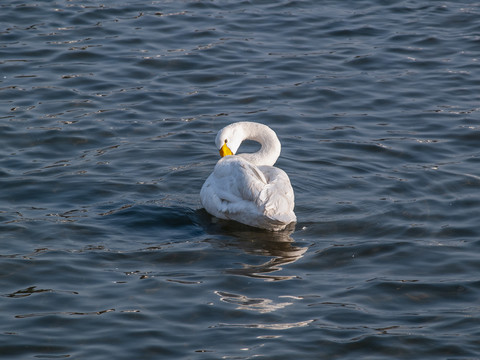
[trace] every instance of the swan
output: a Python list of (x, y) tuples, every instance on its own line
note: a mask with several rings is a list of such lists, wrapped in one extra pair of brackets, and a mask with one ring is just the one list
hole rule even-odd
[[(221, 156), (214, 169), (201, 188), (200, 197), (202, 205), (208, 213), (218, 218), (236, 221), (254, 227), (275, 231), (283, 230), (289, 224), (296, 221), (296, 216), (293, 210), (294, 206), (294, 193), (288, 175), (282, 170), (273, 166), (280, 155), (281, 145), (275, 132), (267, 126), (259, 123), (251, 122), (236, 122), (225, 127), (218, 132), (215, 142)], [(261, 144), (260, 150), (254, 153), (235, 154), (243, 140), (252, 140)]]

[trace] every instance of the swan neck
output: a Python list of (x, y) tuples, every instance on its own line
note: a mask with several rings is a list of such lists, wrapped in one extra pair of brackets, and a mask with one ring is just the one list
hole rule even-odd
[(266, 165), (273, 166), (279, 157), (281, 150), (281, 145), (275, 132), (267, 126), (260, 124), (254, 123), (247, 127), (244, 140), (252, 140), (261, 144), (261, 148), (257, 152), (250, 154), (241, 154), (242, 156), (256, 165)]

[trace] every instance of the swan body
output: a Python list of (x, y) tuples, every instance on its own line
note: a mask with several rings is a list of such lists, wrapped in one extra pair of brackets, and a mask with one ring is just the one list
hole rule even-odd
[[(238, 122), (229, 125), (218, 132), (215, 143), (222, 157), (217, 163), (212, 173), (207, 179), (201, 189), (200, 196), (202, 204), (208, 213), (221, 219), (234, 220), (247, 225), (274, 231), (282, 230), (289, 224), (297, 221), (293, 210), (294, 206), (294, 194), (288, 175), (282, 170), (273, 166), (280, 155), (281, 145), (274, 131), (265, 125), (252, 122)], [(246, 139), (256, 141), (262, 144), (260, 150), (254, 153), (235, 155), (242, 141)]]

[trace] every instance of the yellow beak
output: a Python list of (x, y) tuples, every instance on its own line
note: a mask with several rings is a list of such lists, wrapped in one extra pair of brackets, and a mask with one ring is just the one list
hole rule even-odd
[(226, 144), (225, 142), (219, 151), (222, 158), (223, 157), (229, 155), (233, 155), (232, 151), (230, 150)]

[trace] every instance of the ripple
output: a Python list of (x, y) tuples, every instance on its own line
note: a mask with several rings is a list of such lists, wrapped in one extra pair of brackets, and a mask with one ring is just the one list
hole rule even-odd
[[(221, 4), (213, 2), (91, 3), (58, 2), (51, 4), (1, 4), (0, 124), (0, 229), (4, 239), (0, 253), (1, 295), (1, 334), (7, 341), (0, 349), (9, 358), (185, 358), (200, 356), (215, 358), (251, 358), (261, 356), (279, 358), (474, 358), (478, 352), (478, 281), (471, 275), (479, 272), (478, 169), (478, 19), (478, 4), (416, 2), (322, 3), (291, 1)], [(217, 130), (230, 122), (248, 120), (266, 123), (276, 131), (283, 145), (278, 165), (289, 174), (296, 196), (297, 224), (283, 233), (264, 232), (212, 218), (200, 206), (198, 191), (219, 157), (213, 141)]]

